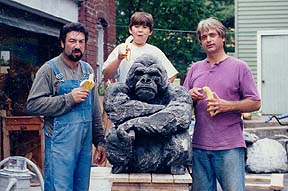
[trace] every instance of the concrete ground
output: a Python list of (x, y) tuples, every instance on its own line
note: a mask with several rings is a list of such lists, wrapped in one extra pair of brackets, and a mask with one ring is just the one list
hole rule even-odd
[[(108, 188), (110, 187), (106, 186), (107, 184), (105, 179), (102, 183), (102, 185), (99, 181), (98, 184), (98, 186), (102, 187), (101, 188), (101, 189), (99, 188), (99, 190), (96, 186), (96, 184), (91, 183), (94, 185), (95, 185), (92, 190), (92, 188), (88, 191), (108, 191)], [(288, 174), (285, 174), (284, 179), (284, 189), (280, 191), (288, 191)], [(33, 187), (32, 186), (31, 191), (41, 191), (41, 189), (38, 185), (37, 187)], [(248, 190), (251, 191), (264, 191), (262, 190)], [(221, 191), (221, 189), (217, 190), (220, 191)]]
[[(244, 128), (248, 128), (265, 127), (277, 127), (281, 126), (278, 122), (277, 121), (274, 117), (268, 122), (266, 122), (269, 118), (271, 116), (267, 115), (261, 115), (253, 114), (251, 119), (249, 120), (244, 120)], [(288, 124), (288, 118), (284, 118), (285, 119), (278, 120), (283, 124)], [(283, 128), (284, 127), (286, 126), (282, 126)]]

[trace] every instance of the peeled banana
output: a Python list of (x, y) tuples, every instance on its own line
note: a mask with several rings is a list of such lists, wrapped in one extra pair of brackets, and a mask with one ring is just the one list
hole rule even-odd
[[(204, 92), (205, 92), (208, 99), (213, 99), (213, 93), (209, 87), (207, 86), (205, 86), (202, 88)], [(213, 110), (209, 111), (210, 115), (210, 116), (214, 116), (214, 112), (215, 113)], [(213, 108), (213, 106), (208, 107), (211, 108)]]
[(133, 40), (133, 36), (131, 35), (126, 39), (124, 45), (125, 43), (124, 47), (125, 45), (125, 51), (127, 51), (127, 55), (125, 57), (126, 61), (129, 61), (130, 60), (131, 50), (129, 49), (129, 45)]
[(94, 79), (94, 75), (92, 72), (89, 76), (89, 78), (85, 80), (81, 81), (80, 86), (86, 89), (87, 90), (91, 90), (95, 85)]

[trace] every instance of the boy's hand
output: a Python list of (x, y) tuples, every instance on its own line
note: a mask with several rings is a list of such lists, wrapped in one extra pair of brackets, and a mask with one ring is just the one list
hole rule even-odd
[(132, 42), (133, 40), (133, 36), (131, 35), (124, 41), (126, 42), (120, 45), (120, 49), (118, 55), (118, 59), (121, 60), (124, 58), (127, 60), (125, 61), (129, 61), (130, 59), (131, 50), (130, 50), (129, 46)]
[(130, 48), (125, 44), (127, 43), (122, 43), (120, 46), (120, 48), (118, 54), (118, 59), (121, 60), (127, 57), (130, 51)]

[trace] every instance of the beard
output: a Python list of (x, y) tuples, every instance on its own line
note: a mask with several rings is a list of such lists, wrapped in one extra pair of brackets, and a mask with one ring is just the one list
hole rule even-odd
[[(65, 54), (68, 58), (69, 59), (72, 61), (76, 62), (80, 60), (82, 58), (83, 54), (80, 49), (73, 49), (71, 54), (68, 53), (64, 51)], [(73, 55), (73, 53), (81, 53), (78, 55)]]

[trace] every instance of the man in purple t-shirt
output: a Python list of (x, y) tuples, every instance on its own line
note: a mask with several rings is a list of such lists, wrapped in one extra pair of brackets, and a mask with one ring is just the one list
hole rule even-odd
[[(193, 180), (192, 187), (193, 191), (205, 190), (206, 191), (216, 191), (216, 178), (223, 190), (240, 191), (245, 191), (245, 167), (244, 152), (246, 147), (243, 136), (243, 125), (240, 113), (247, 112), (257, 111), (261, 107), (260, 99), (253, 76), (247, 64), (241, 60), (228, 56), (224, 50), (224, 43), (226, 39), (226, 28), (222, 23), (212, 17), (201, 21), (198, 25), (197, 32), (198, 39), (207, 56), (204, 60), (194, 63), (187, 74), (184, 85), (188, 89), (193, 101), (195, 110), (196, 122), (193, 137), (192, 176)], [(204, 85), (210, 87), (213, 93), (213, 98), (207, 99), (207, 96), (203, 90)]]

